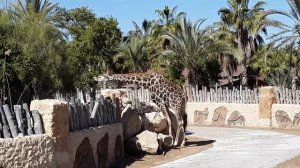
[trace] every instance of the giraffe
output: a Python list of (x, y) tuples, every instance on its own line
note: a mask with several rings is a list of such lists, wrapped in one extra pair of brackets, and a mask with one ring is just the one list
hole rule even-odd
[(183, 117), (185, 114), (186, 101), (186, 97), (184, 92), (182, 88), (174, 84), (158, 73), (136, 73), (132, 74), (118, 74), (104, 75), (100, 75), (97, 80), (100, 81), (112, 81), (114, 80), (129, 84), (135, 84), (149, 90), (151, 99), (158, 107), (162, 111), (165, 116), (167, 120), (168, 126), (167, 134), (171, 135), (173, 138), (173, 146), (184, 146), (185, 142), (185, 135), (184, 130), (185, 132)]

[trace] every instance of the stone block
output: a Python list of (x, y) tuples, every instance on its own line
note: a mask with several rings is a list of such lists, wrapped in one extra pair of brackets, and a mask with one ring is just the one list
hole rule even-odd
[(69, 166), (69, 137), (68, 139), (69, 133), (69, 109), (68, 104), (66, 101), (46, 99), (47, 100), (35, 100), (31, 102), (30, 110), (36, 110), (41, 114), (44, 125), (45, 133), (49, 136), (54, 140), (55, 151), (55, 155), (56, 167), (59, 168), (64, 168)]
[(276, 104), (276, 96), (275, 91), (273, 87), (263, 87), (259, 89), (259, 94), (260, 92), (259, 99), (259, 118), (264, 119), (271, 119), (272, 115), (272, 106), (275, 102)]

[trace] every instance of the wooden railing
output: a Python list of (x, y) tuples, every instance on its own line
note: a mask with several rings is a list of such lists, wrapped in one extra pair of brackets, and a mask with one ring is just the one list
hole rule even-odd
[[(258, 104), (259, 98), (259, 88), (252, 89), (239, 87), (240, 88), (213, 88), (207, 89), (209, 88), (204, 87), (200, 89), (197, 87), (190, 86), (186, 86), (185, 89), (189, 102), (204, 102), (227, 103), (231, 103), (254, 104)], [(278, 104), (300, 104), (300, 90), (295, 90), (279, 87), (275, 87), (276, 95), (276, 99)], [(129, 99), (138, 98), (142, 102), (151, 103), (150, 93), (148, 89), (139, 88), (141, 89), (129, 90), (128, 88), (127, 95)]]
[(258, 102), (258, 89), (256, 88), (252, 90), (247, 88), (242, 89), (242, 87), (240, 87), (240, 89), (236, 88), (230, 89), (226, 87), (227, 88), (212, 88), (208, 89), (204, 86), (200, 91), (197, 86), (195, 87), (189, 86), (185, 88), (188, 97), (188, 101), (193, 102), (205, 102), (226, 103), (234, 103), (253, 104), (257, 104)]
[(278, 105), (279, 104), (300, 104), (300, 90), (295, 90), (289, 89), (287, 88), (279, 87), (275, 90), (277, 91), (276, 97)]

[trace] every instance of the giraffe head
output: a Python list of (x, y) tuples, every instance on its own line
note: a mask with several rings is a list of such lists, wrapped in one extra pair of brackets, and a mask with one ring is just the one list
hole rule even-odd
[(109, 70), (109, 72), (104, 73), (100, 75), (99, 76), (94, 78), (96, 81), (101, 82), (109, 81), (113, 80), (112, 74)]

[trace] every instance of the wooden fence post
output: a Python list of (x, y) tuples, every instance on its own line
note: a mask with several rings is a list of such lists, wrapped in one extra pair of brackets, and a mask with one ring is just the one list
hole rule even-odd
[(8, 125), (11, 132), (12, 137), (14, 138), (18, 136), (18, 130), (16, 124), (16, 122), (13, 116), (9, 107), (10, 106), (6, 104), (2, 106), (7, 120), (8, 121)]
[(4, 112), (2, 108), (2, 106), (0, 106), (0, 114), (2, 122), (2, 127), (3, 137), (6, 138), (11, 138), (11, 134), (9, 130), (9, 126), (6, 119)]
[(27, 122), (25, 123), (27, 123), (26, 130), (27, 128), (26, 132), (27, 130), (27, 135), (32, 135), (33, 133), (33, 129), (32, 131), (33, 125), (32, 121), (31, 112), (29, 110), (28, 104), (26, 103), (25, 102), (22, 106), (26, 113), (26, 118)]

